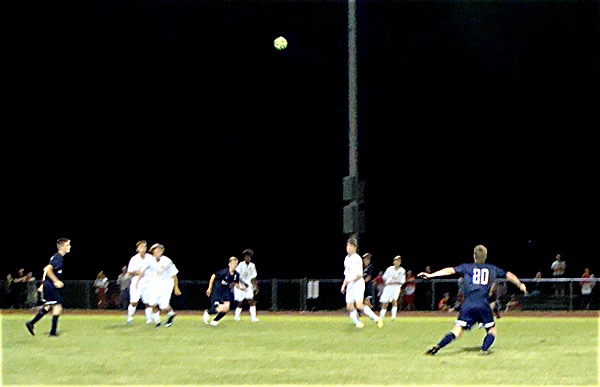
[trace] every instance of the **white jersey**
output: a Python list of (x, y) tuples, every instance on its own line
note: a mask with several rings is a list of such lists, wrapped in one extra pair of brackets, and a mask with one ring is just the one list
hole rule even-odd
[(386, 304), (398, 300), (401, 292), (401, 287), (406, 281), (406, 272), (404, 268), (400, 267), (397, 270), (395, 266), (389, 266), (386, 270), (382, 276), (385, 286), (381, 294), (379, 302)]
[(354, 281), (359, 277), (362, 279), (363, 273), (363, 262), (361, 257), (356, 253), (346, 257), (344, 263), (344, 277), (347, 282)]
[(166, 256), (162, 255), (157, 263), (158, 269), (157, 274), (162, 282), (167, 285), (171, 285), (171, 289), (174, 285), (174, 281), (173, 277), (178, 274), (178, 270), (172, 260)]
[(346, 288), (345, 300), (347, 304), (350, 304), (358, 302), (362, 302), (364, 298), (365, 284), (363, 276), (363, 263), (362, 258), (357, 254), (355, 253), (349, 256), (346, 256), (344, 263), (344, 277), (348, 284)]
[(130, 302), (138, 302), (141, 298), (147, 286), (148, 282), (148, 278), (144, 278), (141, 282), (140, 279), (141, 275), (137, 273), (144, 273), (147, 269), (150, 263), (154, 260), (153, 256), (149, 254), (145, 254), (143, 258), (139, 253), (131, 258), (126, 272), (135, 273), (131, 279), (130, 288)]
[(397, 270), (394, 266), (389, 266), (384, 273), (382, 277), (386, 286), (399, 286), (403, 285), (406, 281), (406, 272), (404, 268), (400, 266)]
[(255, 264), (252, 262), (247, 263), (243, 261), (239, 263), (236, 269), (240, 276), (240, 282), (243, 282), (249, 289), (253, 291), (254, 289), (252, 282), (253, 279), (257, 278), (257, 272)]

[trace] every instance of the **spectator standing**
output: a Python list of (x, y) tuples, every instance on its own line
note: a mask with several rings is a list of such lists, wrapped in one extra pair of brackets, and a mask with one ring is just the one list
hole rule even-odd
[(107, 301), (107, 291), (109, 283), (108, 279), (102, 270), (100, 271), (97, 276), (94, 283), (95, 291), (97, 295), (97, 302), (98, 308), (106, 308), (108, 304)]
[(37, 305), (38, 295), (38, 288), (37, 281), (32, 272), (28, 272), (26, 278), (27, 276), (26, 283), (26, 295), (25, 308), (32, 308)]
[(564, 297), (565, 293), (565, 289), (564, 282), (560, 282), (564, 276), (566, 268), (566, 262), (562, 259), (561, 254), (557, 254), (554, 262), (552, 263), (551, 268), (553, 272), (553, 278), (560, 280), (554, 283), (555, 295), (556, 296)]
[(130, 292), (131, 277), (127, 271), (127, 266), (123, 266), (120, 274), (117, 279), (117, 284), (119, 287), (120, 292), (118, 300), (118, 306), (120, 309), (127, 310), (128, 304), (129, 306)]
[(593, 302), (592, 297), (592, 292), (594, 285), (595, 287), (594, 275), (590, 273), (589, 267), (586, 267), (581, 277), (580, 285), (581, 291), (581, 309), (585, 310), (589, 310), (591, 307)]
[(416, 279), (411, 270), (407, 270), (406, 273), (406, 281), (403, 286), (402, 307), (403, 310), (410, 311), (415, 311), (415, 306), (414, 302), (416, 289)]

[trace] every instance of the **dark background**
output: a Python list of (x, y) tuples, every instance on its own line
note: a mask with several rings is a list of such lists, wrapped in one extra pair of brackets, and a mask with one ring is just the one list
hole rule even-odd
[[(348, 64), (347, 3), (335, 1), (56, 1), (3, 3), (0, 74), (2, 95), (0, 130), (5, 275), (22, 267), (40, 277), (59, 237), (70, 237), (73, 247), (65, 262), (64, 279), (93, 279), (101, 269), (113, 280), (135, 252), (136, 241), (161, 242), (180, 270), (180, 279), (208, 279), (213, 272), (226, 266), (228, 257), (252, 247), (260, 278), (342, 278), (346, 236), (342, 231), (342, 178), (348, 174)], [(599, 67), (599, 11), (597, 1), (545, 2), (522, 1), (440, 2), (363, 1), (358, 4), (358, 77), (359, 179), (366, 181), (366, 232), (360, 235), (360, 253), (372, 252), (377, 271), (391, 265), (393, 255), (403, 255), (403, 267), (418, 272), (431, 264), (434, 270), (471, 260), (472, 247), (481, 242), (489, 248), (489, 261), (526, 278), (551, 275), (550, 266), (558, 252), (567, 263), (567, 277), (579, 277), (586, 265), (598, 273), (597, 218)], [(272, 40), (281, 35), (288, 39), (288, 49), (275, 51)]]

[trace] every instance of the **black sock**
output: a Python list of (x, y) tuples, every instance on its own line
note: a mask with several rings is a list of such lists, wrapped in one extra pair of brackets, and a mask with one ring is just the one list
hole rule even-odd
[(455, 339), (456, 337), (454, 333), (451, 332), (447, 334), (437, 345), (441, 348), (445, 346)]
[(226, 314), (226, 312), (219, 312), (215, 318), (212, 320), (217, 321), (218, 321), (223, 318)]
[(52, 335), (56, 335), (57, 333), (57, 326), (59, 317), (60, 316), (56, 315), (52, 317), (52, 327), (50, 333)]
[(30, 321), (32, 323), (30, 324), (34, 324), (38, 321), (45, 315), (48, 313), (48, 312), (49, 311), (44, 308), (40, 308), (40, 309), (34, 318)]
[(487, 351), (491, 346), (493, 343), (495, 339), (495, 336), (491, 334), (488, 333), (485, 337), (481, 348), (483, 351)]

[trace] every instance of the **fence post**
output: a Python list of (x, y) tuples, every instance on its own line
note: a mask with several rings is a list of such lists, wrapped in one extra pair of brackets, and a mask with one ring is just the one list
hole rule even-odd
[(277, 311), (278, 309), (278, 300), (277, 293), (278, 293), (277, 289), (278, 287), (277, 278), (272, 279), (271, 292), (271, 310), (273, 311)]

